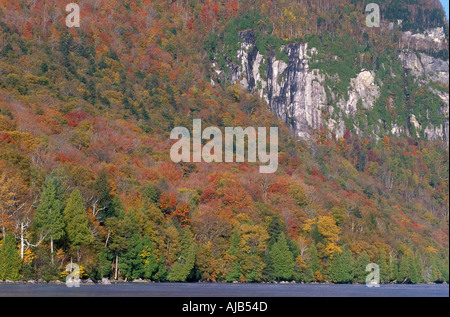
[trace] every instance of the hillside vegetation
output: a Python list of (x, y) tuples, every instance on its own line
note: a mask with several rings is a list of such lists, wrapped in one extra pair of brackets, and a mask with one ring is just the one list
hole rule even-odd
[[(226, 81), (212, 85), (211, 58), (224, 64), (236, 49), (237, 32), (251, 27), (258, 31), (260, 52), (271, 51), (283, 58), (280, 46), (293, 41), (311, 41), (329, 50), (370, 51), (362, 65), (388, 62), (399, 46), (395, 33), (388, 37), (375, 30), (364, 32), (364, 3), (350, 0), (330, 1), (144, 1), (81, 1), (81, 28), (65, 27), (65, 6), (59, 1), (0, 1), (0, 280), (65, 279), (67, 263), (74, 262), (82, 266), (82, 278), (147, 279), (158, 281), (233, 281), (252, 282), (282, 280), (365, 283), (367, 263), (379, 264), (382, 283), (449, 282), (449, 212), (448, 145), (441, 140), (429, 141), (419, 137), (358, 137), (349, 129), (341, 139), (331, 138), (325, 129), (318, 130), (311, 141), (293, 139), (285, 125), (272, 114), (263, 100)], [(192, 119), (202, 119), (202, 127), (279, 127), (279, 167), (275, 174), (259, 174), (258, 163), (173, 163), (170, 158), (170, 131), (177, 126), (192, 128)], [(404, 20), (403, 28), (416, 31), (448, 24), (435, 1), (380, 1), (383, 18)], [(380, 118), (390, 123), (403, 115), (401, 102), (388, 109), (382, 99), (368, 118), (368, 126)], [(437, 107), (434, 98), (412, 84), (408, 107)], [(343, 65), (318, 65), (350, 79), (361, 65), (350, 57)], [(403, 93), (403, 83), (384, 73), (385, 96)], [(335, 91), (342, 94), (346, 87), (338, 83)], [(435, 87), (447, 91), (449, 86)]]

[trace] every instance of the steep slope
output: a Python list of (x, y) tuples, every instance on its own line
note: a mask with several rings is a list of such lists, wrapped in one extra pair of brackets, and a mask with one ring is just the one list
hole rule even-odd
[[(7, 232), (13, 232), (23, 265), (8, 265), (16, 270), (3, 276), (26, 279), (63, 279), (70, 258), (82, 265), (85, 278), (142, 278), (160, 281), (269, 281), (288, 278), (298, 281), (341, 281), (333, 271), (332, 260), (350, 254), (357, 264), (352, 280), (363, 283), (367, 261), (381, 264), (383, 282), (448, 282), (449, 213), (448, 142), (448, 84), (439, 82), (448, 76), (448, 52), (440, 41), (435, 51), (431, 46), (443, 37), (433, 1), (382, 1), (382, 14), (394, 14), (388, 21), (403, 20), (404, 31), (394, 24), (367, 31), (363, 4), (358, 1), (126, 1), (80, 0), (81, 28), (66, 28), (65, 4), (60, 1), (0, 0), (0, 238), (5, 242)], [(256, 163), (173, 163), (170, 158), (170, 131), (177, 126), (191, 128), (193, 119), (202, 119), (202, 126), (279, 127), (279, 166), (276, 174), (262, 175)], [(289, 248), (289, 278), (275, 270), (273, 253)], [(395, 5), (409, 2), (410, 14)], [(42, 218), (55, 223), (51, 233)], [(422, 16), (416, 4), (423, 4)], [(54, 217), (45, 217), (50, 208)]]
[[(249, 20), (246, 26), (252, 26), (251, 30), (240, 30), (241, 25), (232, 20), (221, 38), (228, 39), (232, 31), (237, 31), (235, 51), (217, 49), (213, 59), (213, 68), (220, 74), (217, 60), (224, 58), (221, 54), (235, 54), (224, 57), (229, 61), (226, 66), (231, 73), (231, 82), (238, 82), (251, 93), (256, 93), (266, 100), (271, 110), (290, 127), (295, 135), (302, 139), (309, 138), (312, 131), (325, 127), (336, 138), (341, 138), (347, 129), (361, 136), (381, 138), (386, 135), (409, 136), (433, 140), (439, 138), (448, 143), (449, 128), (448, 111), (449, 107), (448, 88), (449, 73), (448, 42), (444, 32), (448, 34), (448, 27), (442, 19), (441, 26), (414, 34), (400, 22), (394, 23), (384, 19), (378, 29), (358, 26), (363, 38), (341, 35), (338, 30), (329, 35), (318, 31), (316, 35), (282, 41), (271, 38), (272, 44), (264, 38), (273, 36), (256, 27), (265, 20), (258, 15), (246, 13), (235, 21)], [(359, 16), (359, 24), (364, 25), (365, 21)], [(420, 97), (416, 96), (418, 90), (424, 90)], [(216, 80), (223, 80), (219, 75)], [(221, 47), (216, 43), (213, 47)]]

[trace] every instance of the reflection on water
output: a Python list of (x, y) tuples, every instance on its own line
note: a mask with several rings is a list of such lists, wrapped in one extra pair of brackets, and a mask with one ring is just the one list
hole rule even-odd
[(123, 283), (110, 285), (82, 285), (78, 288), (70, 288), (63, 285), (0, 285), (0, 297), (8, 296), (15, 297), (49, 297), (66, 296), (70, 297), (83, 296), (102, 296), (158, 297), (449, 297), (449, 285), (382, 285), (377, 288), (370, 288), (364, 285), (319, 285), (297, 284), (231, 284), (209, 283)]

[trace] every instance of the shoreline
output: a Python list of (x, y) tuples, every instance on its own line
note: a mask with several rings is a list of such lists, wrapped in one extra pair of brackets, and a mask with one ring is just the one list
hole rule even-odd
[[(80, 285), (105, 285), (128, 284), (247, 284), (251, 285), (264, 284), (278, 284), (285, 285), (289, 284), (308, 285), (366, 285), (363, 283), (352, 283), (312, 282), (284, 281), (256, 282), (225, 282), (227, 281), (213, 282), (198, 281), (190, 282), (179, 282), (155, 281), (138, 279), (129, 281), (125, 280), (111, 280), (107, 279), (99, 280), (84, 279), (80, 281)], [(0, 285), (51, 285), (65, 285), (65, 282), (58, 280), (44, 281), (46, 280), (24, 280), (14, 281), (8, 280), (4, 281), (0, 280)], [(382, 283), (378, 285), (447, 285), (447, 282), (438, 283), (434, 282), (422, 283), (396, 283), (392, 282), (390, 283)]]

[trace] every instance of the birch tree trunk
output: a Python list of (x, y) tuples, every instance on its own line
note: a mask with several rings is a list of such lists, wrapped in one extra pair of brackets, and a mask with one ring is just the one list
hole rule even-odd
[(23, 263), (24, 257), (24, 231), (23, 233), (24, 228), (23, 221), (21, 224), (21, 231), (20, 235), (21, 239), (20, 250), (22, 263)]
[(54, 261), (54, 255), (53, 251), (54, 253), (53, 244), (53, 238), (50, 238), (51, 254), (51, 262), (53, 265)]
[(118, 278), (118, 253), (116, 253), (116, 259), (115, 274), (115, 280), (119, 279)]

